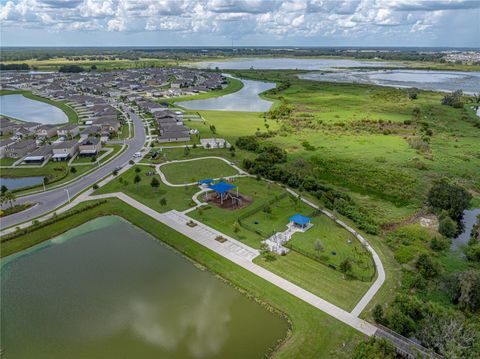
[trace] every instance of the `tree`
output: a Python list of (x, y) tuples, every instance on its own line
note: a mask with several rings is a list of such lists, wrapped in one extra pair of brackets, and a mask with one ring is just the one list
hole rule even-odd
[(158, 188), (160, 184), (159, 180), (155, 177), (153, 177), (150, 184), (152, 188)]
[(451, 278), (448, 282), (447, 288), (452, 302), (458, 305), (459, 308), (467, 311), (474, 312), (480, 308), (480, 273), (478, 270), (470, 269), (469, 270), (455, 274)]
[(141, 177), (137, 174), (134, 178), (134, 183), (138, 188), (138, 183), (142, 182), (141, 181)]
[(2, 196), (6, 191), (7, 193), (8, 189), (5, 185), (2, 185), (0, 191)]
[(187, 145), (185, 148), (184, 146), (184, 155), (187, 156), (190, 154), (190, 149)]
[(94, 64), (89, 68), (92, 70), (97, 70), (97, 66)]
[(139, 167), (135, 167), (135, 173), (137, 173), (137, 174), (141, 172), (141, 169)]
[(161, 206), (165, 206), (167, 205), (167, 201), (166, 198), (161, 198), (160, 200), (160, 204)]
[(463, 93), (460, 89), (450, 94), (445, 95), (441, 102), (443, 105), (447, 105), (456, 108), (463, 108), (464, 104), (462, 100)]
[(349, 274), (350, 273), (352, 269), (352, 265), (351, 260), (350, 258), (345, 258), (340, 264), (339, 268), (341, 272), (345, 274)]
[(432, 207), (432, 209), (438, 212), (444, 210), (448, 212), (449, 216), (456, 220), (462, 217), (463, 211), (469, 207), (472, 196), (465, 188), (445, 178), (442, 178), (433, 185), (429, 191), (427, 197), (427, 204)]
[(73, 174), (75, 174), (77, 171), (75, 167), (76, 166), (71, 166), (70, 168), (70, 172)]
[(15, 201), (16, 201), (16, 197), (11, 191), (7, 191), (2, 195), (3, 199), (2, 202), (10, 205), (10, 208), (12, 208)]
[(430, 256), (424, 253), (423, 253), (419, 255), (419, 256), (416, 263), (416, 267), (424, 278), (432, 278), (438, 275), (439, 271), (439, 266), (437, 262), (433, 260)]
[(440, 234), (441, 234), (448, 238), (453, 238), (457, 232), (458, 227), (456, 222), (453, 220), (448, 216), (445, 216), (439, 220), (439, 230)]

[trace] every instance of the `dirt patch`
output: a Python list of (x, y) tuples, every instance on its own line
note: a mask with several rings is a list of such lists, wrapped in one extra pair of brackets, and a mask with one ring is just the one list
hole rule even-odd
[(233, 192), (228, 192), (224, 195), (222, 200), (220, 194), (212, 192), (207, 194), (206, 202), (213, 204), (223, 209), (232, 210), (237, 210), (248, 206), (252, 203), (252, 199), (239, 193), (238, 196), (236, 192), (232, 191)]

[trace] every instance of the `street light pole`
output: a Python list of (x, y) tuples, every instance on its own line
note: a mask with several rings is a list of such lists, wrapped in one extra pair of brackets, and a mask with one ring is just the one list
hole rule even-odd
[(67, 189), (63, 189), (66, 191), (68, 199), (69, 204), (71, 200), (70, 199), (69, 190)]

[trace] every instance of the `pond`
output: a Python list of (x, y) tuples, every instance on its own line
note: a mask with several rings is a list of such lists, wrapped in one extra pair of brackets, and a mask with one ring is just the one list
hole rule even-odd
[(277, 86), (273, 83), (241, 79), (244, 85), (238, 92), (219, 97), (200, 100), (196, 100), (177, 102), (176, 104), (185, 108), (193, 110), (206, 110), (229, 111), (260, 112), (267, 112), (271, 107), (273, 102), (262, 99), (259, 94)]
[(34, 176), (32, 177), (26, 177), (4, 178), (0, 178), (0, 186), (4, 185), (5, 186), (10, 190), (12, 190), (27, 187), (38, 185), (43, 183), (44, 176)]
[(261, 358), (268, 349), (285, 336), (287, 329), (287, 322), (254, 302), (208, 272), (198, 269), (195, 265), (143, 231), (118, 217), (109, 216), (96, 219), (51, 240), (2, 260), (1, 275), (1, 327), (2, 359), (21, 358), (198, 358)]
[(467, 244), (470, 239), (471, 232), (474, 225), (476, 223), (477, 217), (480, 213), (480, 208), (469, 210), (465, 210), (463, 214), (463, 220), (462, 218), (463, 226), (463, 232), (453, 239), (451, 247), (452, 250), (457, 250), (462, 246)]
[(217, 67), (220, 69), (249, 69), (253, 67), (253, 69), (288, 69), (311, 70), (331, 70), (337, 68), (368, 67), (398, 67), (400, 64), (390, 62), (374, 61), (365, 61), (345, 59), (329, 59), (307, 58), (240, 58), (224, 61), (208, 61), (195, 63), (194, 66), (202, 68), (209, 68), (213, 69)]
[(311, 80), (348, 83), (360, 83), (403, 88), (404, 87), (415, 87), (425, 90), (443, 91), (450, 92), (461, 89), (466, 93), (471, 94), (480, 92), (480, 72), (439, 71), (415, 70), (383, 70), (365, 71), (341, 71), (329, 73), (310, 73), (299, 75), (299, 78)]
[(11, 95), (6, 95), (0, 96), (0, 113), (9, 117), (28, 122), (37, 122), (43, 124), (53, 124), (68, 123), (68, 116), (59, 108), (44, 102), (33, 100), (26, 97), (20, 94), (13, 94)]

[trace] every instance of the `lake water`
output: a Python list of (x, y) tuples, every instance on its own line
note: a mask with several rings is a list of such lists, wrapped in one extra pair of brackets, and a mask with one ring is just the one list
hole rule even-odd
[(205, 358), (262, 358), (267, 349), (285, 336), (287, 328), (286, 322), (208, 272), (200, 270), (190, 262), (141, 230), (117, 217), (98, 218), (49, 241), (4, 259), (1, 270), (1, 345), (4, 359), (25, 358), (79, 358), (168, 358), (172, 359)]
[(219, 97), (200, 100), (183, 101), (176, 104), (185, 108), (193, 110), (207, 110), (230, 111), (259, 112), (267, 112), (271, 107), (273, 102), (262, 99), (258, 94), (276, 87), (275, 83), (271, 83), (242, 79), (244, 86), (238, 91), (234, 93)]
[(471, 94), (480, 92), (480, 72), (438, 71), (416, 70), (375, 70), (373, 71), (340, 71), (329, 73), (311, 73), (299, 75), (299, 77), (303, 79), (333, 82), (371, 84), (394, 87), (416, 87), (424, 90), (445, 91), (449, 92), (461, 89), (466, 93)]
[(471, 232), (474, 225), (476, 223), (477, 217), (480, 213), (480, 208), (469, 210), (464, 211), (463, 219), (462, 219), (464, 231), (454, 239), (453, 239), (451, 247), (452, 250), (457, 250), (462, 246), (467, 244), (470, 239)]
[(32, 177), (28, 177), (6, 178), (0, 178), (0, 186), (4, 185), (10, 190), (42, 184), (43, 182), (43, 176), (36, 176)]
[(29, 122), (36, 122), (44, 124), (59, 124), (68, 122), (68, 116), (61, 110), (59, 108), (46, 103), (27, 98), (20, 94), (13, 94), (11, 95), (6, 95), (0, 96), (0, 114)]
[(253, 69), (284, 69), (319, 70), (331, 70), (337, 68), (368, 67), (398, 67), (400, 64), (390, 62), (372, 61), (366, 61), (342, 59), (286, 58), (242, 58), (225, 61), (208, 61), (195, 63), (194, 66), (202, 68), (209, 68), (213, 69), (217, 67), (220, 69), (249, 69), (253, 67)]

